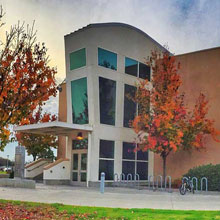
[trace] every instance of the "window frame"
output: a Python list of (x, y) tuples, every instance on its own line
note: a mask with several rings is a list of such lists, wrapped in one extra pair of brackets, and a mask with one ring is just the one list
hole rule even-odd
[[(130, 162), (134, 162), (135, 164), (135, 171), (134, 175), (138, 174), (137, 173), (137, 164), (138, 162), (142, 162), (147, 163), (147, 169), (148, 173), (147, 178), (146, 180), (141, 180), (139, 181), (144, 181), (148, 180), (149, 174), (149, 150), (148, 153), (148, 159), (146, 160), (138, 160), (137, 158), (137, 154), (138, 152), (136, 149), (135, 153), (135, 159), (124, 159), (123, 156), (123, 146), (124, 146), (123, 144), (125, 143), (134, 144), (131, 142), (124, 142), (123, 140), (122, 144), (122, 174), (123, 172), (123, 162), (125, 161)], [(136, 148), (137, 150), (137, 145), (139, 144), (135, 144), (135, 150)]]
[[(111, 51), (108, 49), (98, 46), (97, 49), (97, 66), (107, 69), (113, 71), (118, 71), (118, 53)], [(105, 67), (101, 65), (99, 65), (99, 49), (101, 49), (109, 52), (112, 53), (116, 54), (116, 70), (111, 68)]]
[[(122, 127), (125, 128), (131, 129), (131, 127), (125, 127), (124, 124), (125, 108), (125, 85), (131, 86), (136, 88), (137, 90), (137, 87), (136, 86), (125, 83), (124, 82), (123, 95), (123, 100), (124, 98), (123, 103), (123, 114)], [(138, 114), (138, 105), (136, 102), (136, 111), (134, 116), (135, 118)]]
[[(124, 72), (127, 76), (128, 75), (132, 77), (134, 77), (144, 80), (146, 80), (140, 77), (140, 71), (139, 73), (140, 69), (140, 66), (139, 68), (140, 64), (142, 64), (148, 66), (148, 65), (133, 58), (125, 56), (124, 61)], [(129, 59), (133, 60), (137, 62), (137, 76), (136, 76), (126, 73), (125, 68), (126, 70), (126, 58)], [(149, 83), (151, 81), (152, 75), (151, 77), (152, 72), (151, 74), (152, 71), (150, 66), (149, 65), (150, 69), (150, 75), (149, 79), (150, 77)]]
[(81, 79), (86, 78), (87, 84), (87, 97), (88, 113), (88, 123), (86, 124), (81, 124), (84, 125), (88, 125), (90, 123), (89, 110), (89, 101), (88, 86), (88, 76), (84, 75), (86, 76), (80, 76), (79, 78), (75, 78), (71, 80), (70, 81), (70, 89), (71, 95), (70, 93), (71, 103), (71, 122), (72, 124), (76, 124), (77, 123), (73, 123), (73, 115), (72, 100), (72, 81), (76, 81)]
[[(79, 48), (70, 52), (69, 53), (69, 70), (70, 72), (73, 71), (81, 69), (87, 67), (87, 48), (86, 47), (82, 47), (80, 48)], [(83, 50), (81, 49), (85, 49), (85, 65), (71, 70), (70, 66), (71, 67), (70, 63), (71, 63), (70, 59), (71, 61), (70, 56), (70, 54), (76, 52), (80, 50)]]
[[(98, 109), (99, 115), (99, 124), (102, 125), (107, 126), (111, 126), (115, 127), (117, 122), (115, 121), (117, 121), (116, 117), (117, 119), (117, 89), (118, 85), (116, 80), (115, 79), (107, 78), (107, 77), (102, 75), (98, 75), (98, 103), (99, 111)], [(102, 78), (106, 80), (114, 81), (115, 83), (115, 111), (114, 120), (114, 124), (101, 123), (101, 107), (100, 92), (100, 78)]]
[[(105, 161), (105, 160), (108, 161), (113, 161), (113, 179), (111, 180), (106, 180), (106, 182), (110, 182), (114, 181), (114, 177), (115, 163), (115, 140), (98, 139), (99, 143), (99, 156), (98, 163), (99, 161), (98, 166), (98, 181), (102, 181), (101, 180), (99, 177), (100, 164), (100, 160)], [(113, 158), (100, 158), (100, 152), (101, 140), (104, 141), (109, 141), (113, 142), (114, 146), (113, 149), (114, 151)]]

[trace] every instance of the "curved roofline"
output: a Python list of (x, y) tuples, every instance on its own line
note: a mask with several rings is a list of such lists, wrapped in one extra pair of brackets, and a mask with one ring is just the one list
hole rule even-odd
[(109, 22), (105, 23), (92, 23), (82, 28), (70, 33), (70, 34), (65, 35), (65, 37), (70, 35), (74, 33), (80, 32), (88, 28), (99, 27), (117, 26), (128, 28), (140, 33), (141, 34), (155, 43), (163, 50), (164, 50), (170, 53), (170, 52), (155, 40), (146, 33), (138, 28), (135, 27), (131, 25), (125, 23), (115, 22)]

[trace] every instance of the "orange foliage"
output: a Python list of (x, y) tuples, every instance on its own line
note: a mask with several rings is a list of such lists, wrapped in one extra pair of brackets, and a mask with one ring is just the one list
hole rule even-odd
[[(214, 127), (214, 121), (207, 118), (208, 108), (208, 101), (203, 93), (201, 93), (198, 98), (192, 113), (188, 112), (186, 107), (184, 104), (184, 94), (180, 94), (179, 89), (182, 83), (180, 76), (178, 72), (181, 66), (176, 64), (174, 56), (170, 56), (169, 53), (165, 52), (161, 55), (157, 51), (153, 51), (150, 61), (148, 63), (152, 70), (152, 78), (151, 82), (141, 80), (138, 85), (135, 100), (141, 107), (139, 114), (133, 121), (132, 126), (134, 130), (139, 136), (140, 141), (143, 145), (140, 149), (143, 150), (150, 150), (159, 154), (162, 158), (166, 158), (171, 151), (175, 152), (179, 149), (192, 149), (190, 148), (200, 149), (205, 147), (203, 142), (205, 135), (212, 135), (214, 139), (218, 141), (216, 136), (220, 134)], [(143, 132), (146, 136), (140, 136)]]
[(56, 96), (56, 88), (55, 79), (56, 69), (48, 66), (48, 59), (47, 50), (43, 43), (42, 45), (35, 43), (35, 34), (31, 30), (25, 31), (23, 26), (13, 26), (7, 36), (6, 43), (4, 44), (0, 44), (0, 136), (1, 140), (0, 145), (0, 150), (3, 150), (9, 140), (8, 129), (8, 124), (18, 124), (22, 121), (22, 124), (29, 123), (23, 119), (33, 112), (36, 107), (49, 99), (50, 96)]

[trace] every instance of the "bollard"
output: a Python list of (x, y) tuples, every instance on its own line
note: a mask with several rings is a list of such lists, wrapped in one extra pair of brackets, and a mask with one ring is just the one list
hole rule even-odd
[(101, 174), (100, 190), (101, 191), (99, 192), (104, 193), (105, 181), (105, 174), (103, 171)]

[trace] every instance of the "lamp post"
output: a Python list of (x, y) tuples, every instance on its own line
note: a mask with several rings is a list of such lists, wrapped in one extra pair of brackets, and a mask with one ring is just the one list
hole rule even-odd
[(8, 172), (8, 167), (9, 155), (7, 155), (7, 170)]

